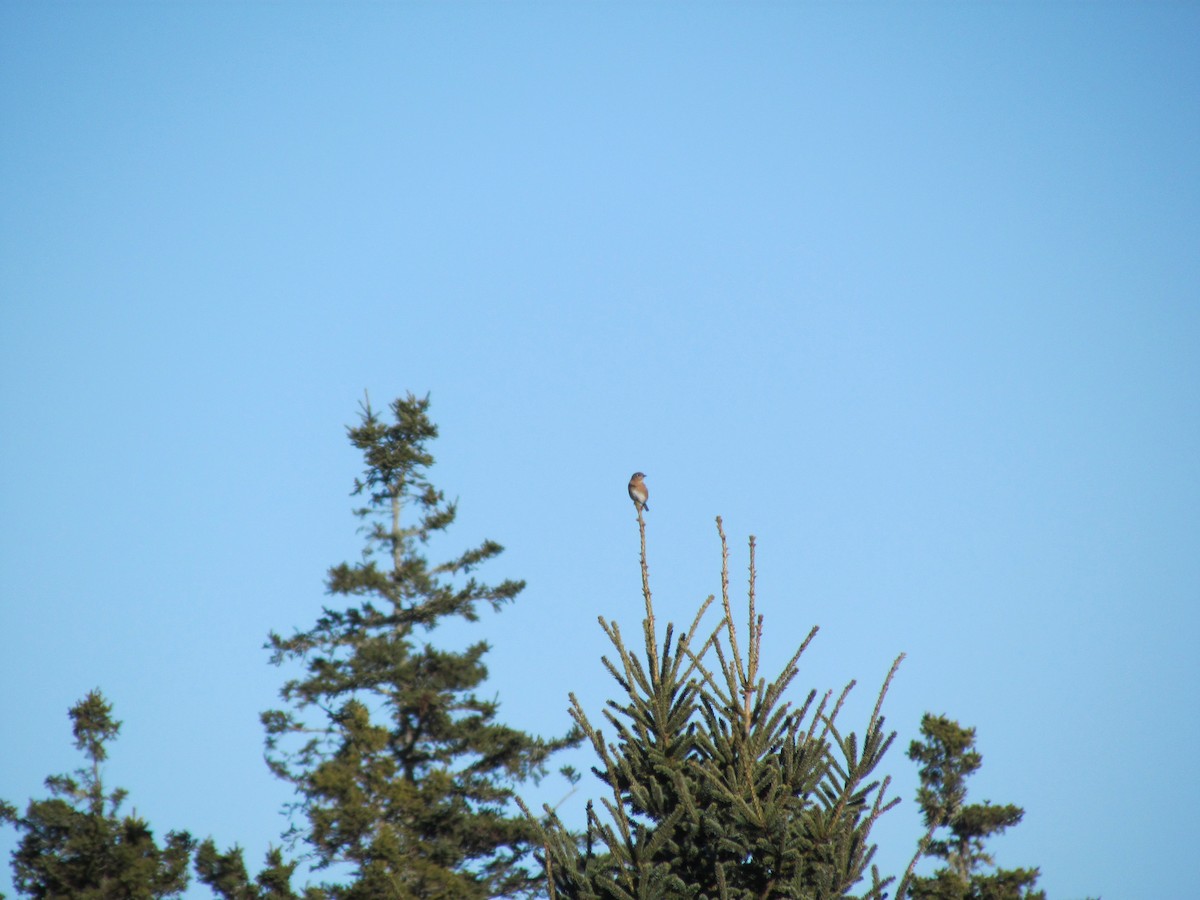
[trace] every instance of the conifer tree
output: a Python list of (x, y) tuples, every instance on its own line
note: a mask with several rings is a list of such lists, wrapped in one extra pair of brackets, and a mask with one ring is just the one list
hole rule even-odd
[[(985, 840), (1021, 822), (1025, 811), (1016, 805), (966, 804), (966, 780), (982, 765), (982, 756), (974, 749), (976, 729), (963, 727), (948, 718), (927, 713), (922, 719), (921, 730), (924, 740), (911, 742), (908, 752), (909, 759), (922, 764), (917, 800), (930, 833), (923, 854), (945, 861), (945, 865), (929, 877), (913, 877), (908, 896), (922, 900), (1045, 900), (1045, 893), (1033, 889), (1039, 874), (1038, 868), (984, 871), (995, 862), (985, 850)], [(931, 836), (939, 832), (949, 833), (935, 839)]]
[[(350, 441), (364, 454), (365, 470), (352, 492), (366, 501), (356, 513), (366, 522), (367, 546), (361, 563), (335, 565), (329, 573), (328, 591), (336, 599), (312, 627), (287, 637), (272, 633), (269, 642), (275, 664), (302, 662), (304, 674), (286, 682), (281, 693), (290, 709), (265, 712), (269, 764), (276, 774), (294, 785), (306, 827), (294, 826), (315, 864), (337, 876), (325, 891), (338, 898), (443, 898), (447, 900), (526, 896), (538, 890), (529, 868), (532, 827), (513, 805), (515, 786), (543, 775), (552, 754), (582, 739), (575, 733), (547, 741), (500, 723), (497, 703), (475, 693), (486, 677), (484, 640), (458, 651), (433, 646), (424, 637), (440, 623), (454, 619), (476, 622), (480, 605), (500, 610), (520, 593), (525, 583), (507, 580), (493, 586), (477, 581), (470, 573), (503, 550), (490, 539), (446, 562), (430, 564), (421, 549), (453, 524), (457, 510), (426, 477), (434, 459), (426, 447), (438, 432), (428, 415), (429, 399), (410, 396), (392, 402), (390, 423), (364, 403), (359, 423), (348, 429)], [(233, 865), (231, 884), (247, 882), (234, 862), (215, 853), (207, 859)]]
[(601, 799), (607, 815), (601, 816), (589, 803), (584, 835), (570, 834), (554, 812), (546, 807), (541, 838), (550, 897), (646, 899), (843, 898), (872, 871), (861, 896), (882, 899), (888, 883), (870, 863), (875, 849), (868, 839), (876, 819), (899, 800), (886, 798), (890, 779), (875, 780), (873, 774), (896, 735), (885, 731), (879, 707), (902, 656), (892, 666), (862, 737), (842, 731), (838, 717), (853, 681), (840, 694), (809, 692), (798, 706), (788, 697), (802, 654), (817, 632), (815, 627), (773, 681), (760, 670), (763, 621), (755, 606), (755, 541), (751, 537), (748, 632), (740, 636), (729, 597), (728, 550), (719, 517), (723, 618), (712, 631), (702, 632), (702, 620), (714, 598), (706, 600), (687, 631), (679, 635), (669, 623), (661, 640), (656, 629), (645, 549), (645, 521), (638, 510), (644, 607), (642, 653), (628, 646), (618, 624), (600, 620), (617, 656), (602, 661), (624, 695), (603, 712), (612, 737), (593, 724), (572, 694), (571, 714), (586, 734), (600, 761), (593, 770), (612, 794)]
[(12, 805), (0, 802), (0, 821), (8, 821), (24, 834), (12, 856), (13, 883), (20, 894), (35, 898), (73, 898), (77, 900), (147, 900), (180, 896), (188, 884), (188, 865), (195, 842), (186, 832), (169, 832), (164, 846), (159, 846), (147, 822), (135, 814), (118, 815), (127, 792), (120, 788), (107, 792), (101, 776), (101, 765), (107, 758), (107, 744), (118, 736), (121, 723), (112, 718), (112, 707), (98, 691), (93, 691), (69, 710), (76, 746), (90, 762), (76, 771), (73, 776), (59, 775), (45, 779), (52, 798), (30, 802), (22, 817)]
[(195, 868), (199, 880), (210, 887), (213, 893), (225, 900), (325, 900), (326, 891), (311, 886), (298, 895), (291, 887), (291, 878), (298, 865), (297, 861), (285, 861), (280, 848), (272, 847), (266, 852), (266, 867), (252, 880), (247, 872), (241, 848), (236, 846), (223, 853), (219, 852), (214, 842), (207, 838), (196, 851)]

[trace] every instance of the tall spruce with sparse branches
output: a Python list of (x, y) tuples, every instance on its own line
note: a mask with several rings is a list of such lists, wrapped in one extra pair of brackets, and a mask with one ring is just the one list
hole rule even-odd
[(486, 677), (484, 640), (460, 650), (438, 648), (425, 639), (436, 625), (454, 619), (476, 622), (481, 604), (499, 611), (522, 591), (523, 582), (481, 583), (471, 573), (503, 550), (490, 539), (450, 560), (432, 565), (423, 554), (424, 546), (454, 523), (456, 508), (427, 478), (434, 459), (426, 447), (438, 432), (428, 415), (429, 399), (410, 396), (392, 402), (390, 422), (364, 402), (359, 423), (348, 429), (350, 441), (362, 452), (366, 465), (352, 492), (366, 501), (357, 514), (366, 522), (367, 545), (362, 562), (332, 567), (327, 588), (335, 599), (313, 627), (286, 637), (270, 634), (274, 663), (301, 662), (304, 674), (287, 682), (280, 693), (290, 708), (264, 713), (270, 767), (297, 790), (296, 810), (307, 822), (293, 826), (316, 866), (335, 876), (323, 888), (330, 896), (349, 898), (443, 898), (451, 900), (532, 895), (539, 888), (529, 869), (532, 825), (512, 806), (515, 786), (544, 774), (553, 753), (582, 739), (574, 733), (546, 741), (499, 722), (497, 703), (476, 693)]
[(887, 799), (889, 779), (873, 775), (896, 735), (886, 731), (879, 707), (902, 656), (893, 663), (862, 735), (843, 731), (838, 719), (853, 682), (838, 695), (809, 691), (798, 703), (788, 698), (801, 655), (818, 630), (814, 628), (773, 680), (760, 672), (763, 619), (755, 610), (755, 541), (751, 537), (748, 631), (740, 634), (729, 596), (728, 549), (719, 517), (723, 618), (712, 630), (702, 630), (702, 620), (715, 598), (706, 599), (687, 631), (679, 635), (670, 623), (660, 639), (655, 621), (645, 549), (645, 521), (638, 510), (644, 607), (641, 652), (627, 644), (618, 624), (599, 619), (617, 654), (602, 661), (623, 694), (603, 711), (611, 736), (593, 723), (572, 694), (570, 711), (600, 759), (593, 771), (608, 788), (603, 816), (589, 803), (584, 834), (571, 834), (549, 807), (541, 820), (542, 850), (550, 897), (654, 900), (847, 897), (884, 898), (889, 882), (872, 865), (871, 827), (898, 799)]
[(943, 861), (944, 865), (928, 877), (913, 877), (908, 896), (922, 900), (1045, 900), (1044, 892), (1033, 889), (1040, 873), (1037, 869), (987, 869), (994, 865), (994, 858), (985, 849), (986, 840), (1019, 823), (1025, 811), (1016, 805), (966, 804), (966, 780), (982, 766), (982, 757), (975, 749), (975, 729), (963, 727), (946, 717), (928, 713), (923, 716), (921, 727), (922, 741), (912, 741), (908, 751), (909, 758), (921, 764), (917, 800), (929, 831), (923, 854)]

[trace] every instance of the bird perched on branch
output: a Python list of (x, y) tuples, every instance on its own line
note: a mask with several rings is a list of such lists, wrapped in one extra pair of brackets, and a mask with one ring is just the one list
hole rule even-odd
[(631, 478), (628, 487), (628, 493), (638, 511), (644, 510), (648, 511), (648, 489), (644, 482), (644, 473), (640, 472), (635, 472)]

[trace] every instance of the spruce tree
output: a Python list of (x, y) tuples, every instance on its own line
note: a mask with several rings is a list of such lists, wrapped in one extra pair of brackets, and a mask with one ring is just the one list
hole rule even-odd
[(292, 888), (291, 879), (298, 864), (295, 860), (285, 861), (282, 851), (276, 847), (269, 848), (266, 854), (266, 867), (252, 880), (246, 868), (241, 847), (235, 846), (222, 854), (211, 839), (207, 839), (196, 849), (195, 868), (198, 879), (210, 887), (213, 893), (225, 900), (325, 900), (326, 891), (311, 886), (298, 895)]
[(548, 741), (500, 723), (497, 702), (476, 694), (486, 677), (484, 640), (460, 650), (438, 648), (424, 639), (438, 624), (455, 619), (476, 622), (481, 605), (498, 611), (517, 597), (525, 583), (508, 579), (492, 586), (478, 581), (470, 573), (503, 550), (490, 539), (446, 562), (431, 564), (421, 551), (453, 523), (457, 510), (427, 478), (434, 459), (426, 447), (438, 432), (428, 415), (429, 399), (409, 395), (392, 403), (388, 422), (366, 403), (348, 438), (363, 454), (366, 468), (352, 490), (366, 502), (356, 513), (366, 524), (367, 544), (362, 561), (331, 568), (327, 590), (336, 599), (312, 627), (287, 637), (272, 632), (269, 642), (275, 664), (302, 663), (303, 674), (286, 682), (281, 693), (289, 708), (264, 713), (270, 767), (297, 790), (296, 809), (307, 821), (293, 830), (306, 843), (312, 862), (335, 876), (325, 891), (338, 898), (444, 898), (450, 900), (531, 895), (538, 885), (529, 868), (533, 828), (513, 805), (515, 786), (543, 775), (552, 754), (582, 739), (575, 733)]
[(73, 776), (59, 775), (45, 779), (52, 798), (30, 802), (22, 817), (12, 805), (0, 802), (0, 821), (8, 821), (24, 834), (11, 859), (15, 887), (20, 894), (34, 898), (86, 900), (147, 900), (180, 896), (188, 884), (188, 865), (195, 842), (186, 832), (169, 832), (163, 847), (158, 844), (147, 822), (135, 813), (121, 816), (119, 810), (128, 793), (120, 788), (108, 793), (101, 777), (101, 765), (107, 758), (107, 744), (118, 736), (121, 723), (112, 718), (112, 707), (99, 691), (93, 691), (69, 710), (76, 746), (90, 762), (76, 771)]
[(929, 832), (923, 854), (941, 860), (945, 863), (931, 877), (913, 877), (908, 896), (922, 900), (1045, 900), (1044, 892), (1033, 890), (1039, 874), (1038, 868), (984, 871), (995, 863), (985, 848), (986, 839), (1020, 823), (1025, 811), (1016, 805), (966, 804), (966, 780), (982, 766), (982, 756), (974, 749), (976, 729), (963, 727), (948, 718), (926, 713), (921, 724), (922, 741), (912, 741), (908, 751), (909, 758), (922, 765), (917, 799)]
[(702, 621), (714, 598), (705, 600), (687, 631), (678, 635), (670, 623), (660, 639), (655, 621), (645, 549), (645, 521), (639, 509), (644, 616), (641, 652), (628, 645), (618, 625), (599, 619), (616, 652), (602, 662), (621, 690), (621, 700), (610, 700), (604, 713), (611, 738), (592, 722), (572, 694), (570, 710), (600, 759), (593, 771), (611, 793), (602, 799), (606, 816), (588, 805), (585, 833), (572, 835), (549, 807), (544, 810), (542, 840), (548, 890), (551, 898), (614, 898), (647, 900), (687, 898), (844, 898), (871, 873), (860, 896), (883, 899), (888, 883), (870, 863), (875, 849), (869, 839), (872, 826), (898, 800), (886, 798), (890, 779), (877, 780), (873, 774), (896, 735), (885, 730), (880, 705), (901, 658), (893, 664), (862, 736), (843, 731), (838, 718), (853, 681), (838, 695), (810, 691), (797, 706), (789, 697), (802, 653), (818, 631), (814, 627), (779, 674), (769, 681), (760, 671), (764, 618), (755, 611), (755, 541), (751, 537), (748, 631), (739, 633), (729, 595), (728, 550), (720, 518), (722, 619), (712, 630), (702, 630)]

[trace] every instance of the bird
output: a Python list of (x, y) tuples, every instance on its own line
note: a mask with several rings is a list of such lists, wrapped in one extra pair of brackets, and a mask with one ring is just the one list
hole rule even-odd
[(644, 473), (640, 472), (635, 472), (629, 481), (628, 490), (629, 495), (638, 511), (648, 511), (648, 489), (644, 482)]

